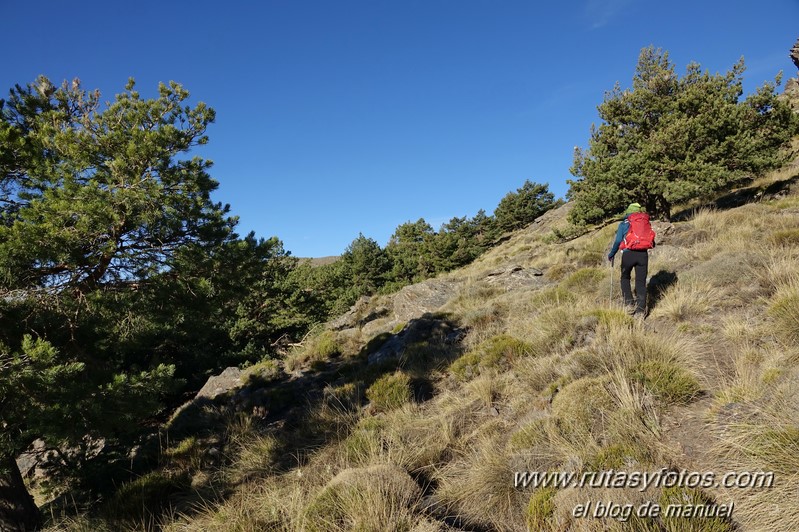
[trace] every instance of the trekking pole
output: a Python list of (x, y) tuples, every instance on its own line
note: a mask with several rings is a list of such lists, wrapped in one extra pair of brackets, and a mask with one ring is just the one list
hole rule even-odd
[(610, 298), (609, 303), (611, 307), (612, 305), (613, 282), (613, 273), (615, 256), (614, 258), (610, 260)]

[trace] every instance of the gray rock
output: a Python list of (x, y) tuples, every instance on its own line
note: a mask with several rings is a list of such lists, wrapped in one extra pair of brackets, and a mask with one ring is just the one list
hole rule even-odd
[(338, 331), (348, 329), (361, 327), (367, 323), (386, 316), (392, 311), (384, 305), (373, 306), (373, 298), (369, 296), (362, 296), (348, 311), (341, 316), (329, 322), (328, 326), (331, 330)]
[(33, 475), (36, 467), (40, 464), (45, 448), (45, 441), (38, 439), (33, 442), (29, 448), (16, 459), (17, 465), (23, 477), (25, 478)]
[(404, 339), (405, 335), (394, 335), (385, 342), (376, 352), (372, 353), (368, 356), (368, 364), (374, 364), (382, 362), (386, 360), (397, 358), (400, 356), (405, 347), (406, 343)]
[(195, 400), (204, 398), (212, 400), (219, 396), (227, 393), (241, 386), (242, 384), (241, 379), (242, 373), (240, 369), (235, 367), (227, 367), (219, 376), (211, 376), (195, 397)]
[(444, 278), (442, 279), (430, 279), (421, 283), (404, 287), (395, 295), (393, 307), (394, 319), (400, 321), (406, 321), (438, 310), (454, 296), (461, 282), (452, 279)]

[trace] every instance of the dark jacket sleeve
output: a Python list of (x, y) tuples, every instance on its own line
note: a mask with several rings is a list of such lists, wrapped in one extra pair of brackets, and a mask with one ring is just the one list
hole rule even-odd
[(615, 240), (607, 259), (612, 259), (618, 251), (621, 243), (623, 240), (629, 229), (629, 223), (626, 218), (620, 223), (617, 231)]

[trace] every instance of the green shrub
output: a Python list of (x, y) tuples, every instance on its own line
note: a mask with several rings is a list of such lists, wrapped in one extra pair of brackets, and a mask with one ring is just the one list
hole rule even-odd
[(369, 400), (376, 411), (389, 411), (401, 406), (410, 401), (412, 397), (412, 393), (410, 385), (410, 378), (404, 373), (398, 371), (392, 374), (385, 375), (374, 382), (366, 391), (366, 396)]
[(507, 367), (520, 357), (531, 354), (533, 346), (523, 341), (507, 335), (499, 335), (488, 339), (472, 351), (462, 356), (450, 365), (450, 370), (458, 380), (465, 381), (474, 378), (489, 368), (502, 368)]
[(555, 506), (553, 499), (557, 492), (556, 488), (548, 487), (544, 487), (536, 490), (532, 495), (528, 505), (526, 519), (528, 529), (532, 531), (538, 531), (551, 530), (550, 522), (554, 514)]
[(690, 373), (673, 363), (656, 360), (649, 360), (642, 363), (631, 371), (631, 378), (642, 384), (661, 401), (667, 404), (686, 404), (692, 401), (700, 392), (701, 388), (697, 380)]
[(775, 321), (776, 331), (780, 337), (789, 343), (794, 344), (799, 343), (799, 288), (794, 286), (780, 291), (776, 294), (768, 311), (769, 315), (773, 317)]
[(591, 267), (586, 267), (578, 270), (567, 277), (561, 284), (564, 289), (580, 293), (592, 293), (597, 290), (600, 282), (605, 278), (606, 270), (601, 268)]

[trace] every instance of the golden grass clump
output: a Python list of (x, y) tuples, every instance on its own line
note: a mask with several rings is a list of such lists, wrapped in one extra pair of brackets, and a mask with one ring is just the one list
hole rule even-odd
[(713, 431), (719, 435), (714, 444), (712, 454), (716, 459), (720, 470), (749, 472), (773, 475), (773, 486), (764, 488), (731, 488), (720, 492), (736, 500), (735, 517), (744, 530), (796, 530), (799, 526), (799, 501), (793, 496), (799, 477), (799, 430), (795, 421), (799, 416), (799, 406), (795, 400), (799, 390), (799, 377), (796, 370), (792, 370), (760, 397), (753, 401), (729, 403), (716, 410), (712, 422)]
[(799, 228), (789, 229), (777, 230), (769, 235), (769, 241), (774, 245), (780, 247), (794, 247), (799, 246)]
[(515, 432), (511, 436), (508, 443), (508, 449), (512, 451), (517, 451), (527, 449), (531, 449), (548, 442), (547, 426), (548, 422), (547, 418), (541, 417), (534, 420), (528, 423), (524, 424)]
[(487, 527), (498, 530), (514, 530), (523, 529), (525, 510), (528, 501), (524, 493), (516, 489), (513, 482), (515, 470), (512, 459), (496, 436), (485, 434), (478, 438), (470, 448), (464, 451), (462, 456), (436, 471), (435, 478), (439, 484), (436, 494), (438, 503), (448, 515), (456, 515), (470, 526)]
[(593, 294), (598, 291), (601, 281), (605, 280), (609, 273), (607, 268), (589, 267), (585, 267), (574, 272), (561, 282), (560, 286), (565, 289), (580, 294)]
[(799, 278), (792, 281), (779, 287), (773, 297), (770, 305), (768, 309), (768, 313), (774, 320), (774, 332), (789, 345), (794, 345), (799, 343)]
[(514, 367), (514, 371), (517, 375), (520, 381), (520, 386), (518, 390), (531, 393), (537, 393), (543, 390), (551, 383), (557, 380), (561, 375), (561, 368), (559, 364), (559, 357), (555, 356), (548, 356), (546, 357), (529, 357), (517, 363)]
[(695, 279), (689, 282), (680, 282), (668, 288), (651, 313), (651, 317), (665, 317), (674, 321), (691, 321), (707, 314), (715, 307), (720, 305), (723, 301), (723, 291), (706, 280)]
[(761, 278), (761, 283), (769, 287), (772, 293), (782, 289), (788, 289), (792, 286), (799, 284), (799, 248), (795, 248), (770, 256), (764, 269), (759, 270)]
[(398, 467), (390, 465), (374, 465), (363, 468), (346, 469), (338, 474), (311, 500), (306, 509), (301, 529), (310, 532), (324, 532), (360, 530), (411, 530), (418, 519), (419, 508), (421, 500), (421, 489), (405, 471)]
[(234, 482), (266, 477), (276, 471), (276, 464), (280, 451), (280, 447), (276, 438), (271, 435), (259, 436), (251, 433), (244, 441), (240, 441), (232, 464), (227, 470), (227, 476)]
[(657, 361), (675, 364), (691, 374), (698, 376), (702, 366), (699, 347), (687, 336), (667, 331), (662, 333), (646, 330), (642, 324), (637, 323), (632, 326), (617, 326), (597, 329), (597, 338), (590, 348), (609, 371), (615, 368), (620, 368), (627, 372), (649, 361)]
[(615, 407), (612, 397), (607, 388), (610, 382), (609, 377), (584, 377), (569, 384), (555, 396), (552, 402), (552, 416), (560, 434), (567, 439), (576, 442), (583, 439), (592, 438), (597, 441), (604, 438), (610, 415)]
[(543, 487), (536, 490), (531, 496), (527, 507), (526, 518), (526, 523), (529, 530), (544, 531), (551, 530), (551, 524), (555, 509), (555, 503), (553, 499), (557, 491), (554, 487)]
[(327, 361), (332, 357), (339, 355), (342, 351), (342, 347), (333, 331), (326, 330), (307, 340), (306, 344), (292, 351), (285, 359), (285, 368), (289, 371), (295, 371), (308, 365), (315, 366), (323, 363)]

